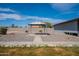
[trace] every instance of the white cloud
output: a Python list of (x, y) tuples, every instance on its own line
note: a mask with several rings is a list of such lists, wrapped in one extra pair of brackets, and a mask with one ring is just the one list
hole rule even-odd
[(64, 15), (68, 16), (67, 15), (75, 13), (79, 13), (79, 12), (70, 11), (68, 12), (64, 12), (56, 15), (53, 17), (59, 17)]
[(77, 4), (67, 3), (53, 3), (55, 4), (51, 4), (52, 8), (56, 10), (63, 11), (69, 11)]
[(0, 16), (0, 20), (12, 19), (19, 20), (23, 18), (19, 15), (17, 14), (9, 14), (1, 13)]
[(55, 19), (51, 21), (53, 22), (53, 24), (61, 23), (66, 21), (68, 20), (59, 19)]
[(35, 16), (25, 16), (25, 19), (29, 19), (36, 20), (45, 21), (43, 20), (47, 21), (52, 19), (51, 18), (47, 18)]
[(12, 9), (8, 8), (0, 8), (0, 11), (11, 12), (16, 12)]
[(27, 16), (24, 18), (28, 20), (29, 19), (37, 21), (41, 21), (52, 22), (50, 23), (55, 24), (67, 21), (68, 20), (59, 19), (51, 18), (47, 18), (35, 16)]
[(51, 18), (47, 18), (35, 16), (29, 16), (17, 14), (13, 14), (1, 13), (0, 16), (0, 20), (12, 19), (17, 20), (41, 20), (39, 21), (43, 20), (41, 21), (45, 20), (49, 20)]
[(37, 20), (35, 21), (40, 20), (40, 21), (43, 20), (41, 21), (47, 20), (51, 20), (51, 18), (47, 18), (35, 16), (29, 16), (25, 15), (13, 14), (1, 13), (0, 16), (0, 20), (12, 19), (17, 20)]
[[(20, 15), (20, 14), (8, 14), (8, 13), (0, 13), (0, 20), (13, 19), (13, 20), (27, 20), (28, 22), (29, 20), (33, 20), (33, 21), (47, 21), (57, 25), (56, 24), (65, 21), (65, 20), (62, 20), (63, 19), (45, 18), (45, 17), (39, 17), (39, 16), (27, 16), (27, 15)], [(53, 8), (55, 8), (55, 9), (66, 10), (70, 8), (65, 6), (68, 6), (68, 5), (64, 5), (62, 6), (61, 4), (51, 4)], [(17, 11), (14, 10), (9, 8), (0, 8), (0, 11), (4, 11), (4, 12), (14, 12), (15, 13)], [(62, 8), (65, 8), (65, 9), (62, 9)], [(66, 7), (66, 8), (65, 7)]]
[(12, 19), (17, 20), (25, 20), (30, 21), (28, 20), (39, 21), (47, 21), (52, 23), (55, 24), (65, 21), (67, 20), (57, 19), (51, 18), (47, 18), (35, 16), (27, 16), (16, 14), (11, 14), (1, 13), (0, 16), (0, 20)]

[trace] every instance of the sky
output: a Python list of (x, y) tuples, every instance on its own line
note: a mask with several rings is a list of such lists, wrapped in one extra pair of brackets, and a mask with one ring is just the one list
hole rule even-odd
[(77, 3), (0, 3), (0, 26), (11, 26), (9, 25), (14, 24), (18, 26), (25, 26), (30, 23), (33, 22), (41, 21), (46, 22), (52, 22), (50, 23), (55, 24), (70, 20), (76, 18), (78, 18), (79, 16), (79, 4)]

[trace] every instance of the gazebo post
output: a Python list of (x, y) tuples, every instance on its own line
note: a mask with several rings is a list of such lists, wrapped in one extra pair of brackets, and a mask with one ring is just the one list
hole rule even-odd
[(45, 24), (44, 23), (45, 28), (44, 26), (44, 34), (46, 31), (47, 25)]
[(30, 33), (32, 33), (32, 26), (30, 24)]
[[(45, 27), (47, 29), (47, 24), (45, 24), (46, 25), (46, 27)], [(47, 30), (46, 31), (47, 31)], [(46, 32), (47, 33), (47, 32)]]
[(46, 25), (44, 24), (43, 23), (44, 28), (44, 32), (45, 34), (45, 29)]

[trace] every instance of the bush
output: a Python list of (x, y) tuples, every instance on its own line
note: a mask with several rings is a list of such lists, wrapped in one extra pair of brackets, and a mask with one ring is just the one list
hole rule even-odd
[(5, 35), (7, 34), (7, 28), (3, 27), (1, 27), (0, 30), (0, 34)]
[(42, 33), (42, 30), (39, 30), (40, 33)]
[(28, 30), (24, 31), (27, 33), (28, 33)]

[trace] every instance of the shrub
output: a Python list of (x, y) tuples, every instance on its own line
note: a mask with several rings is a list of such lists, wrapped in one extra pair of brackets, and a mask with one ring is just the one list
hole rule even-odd
[(5, 35), (7, 34), (7, 28), (5, 27), (1, 27), (0, 30), (0, 34)]
[(27, 33), (28, 33), (28, 30), (24, 31)]
[(39, 30), (40, 33), (42, 33), (42, 30)]

